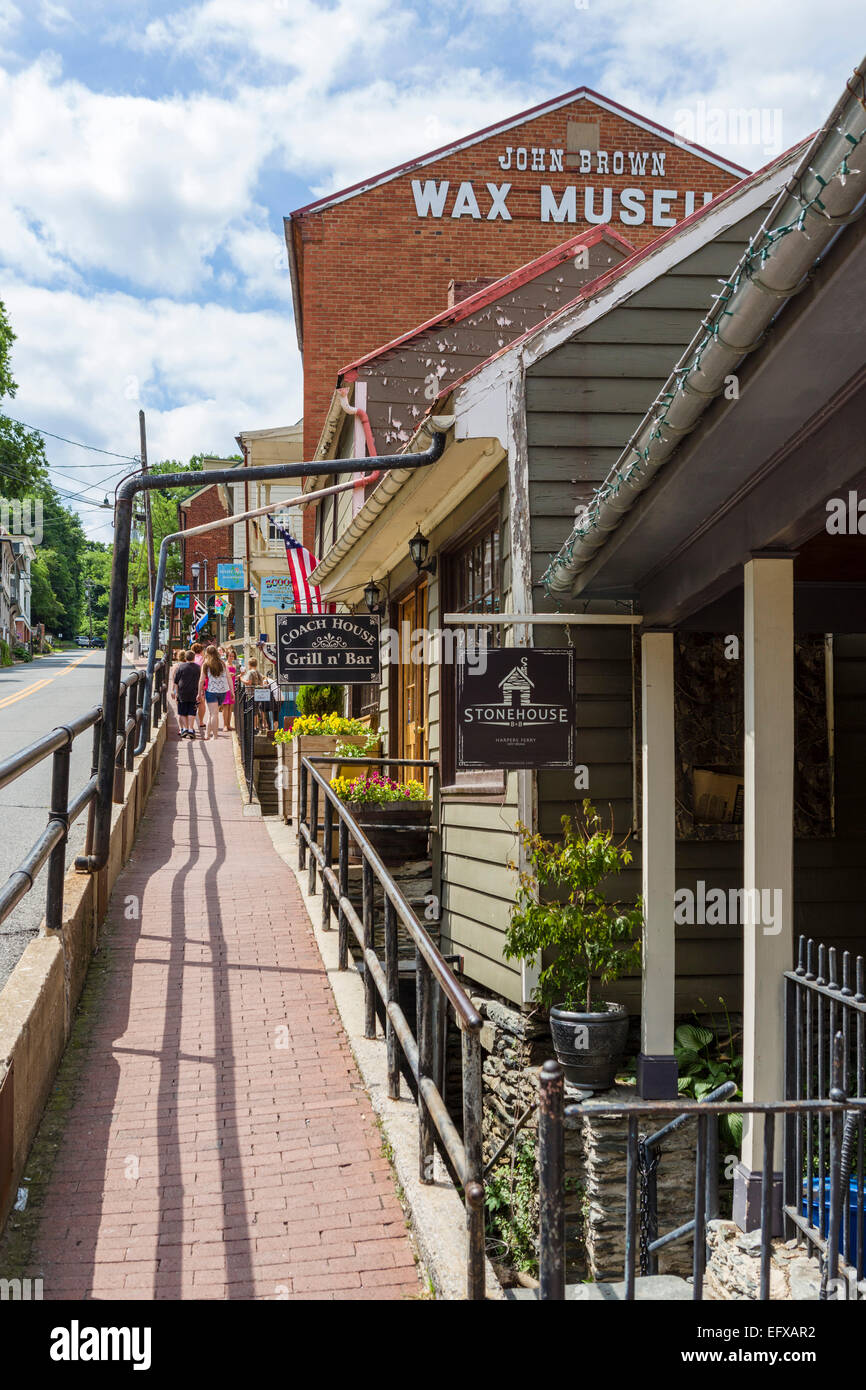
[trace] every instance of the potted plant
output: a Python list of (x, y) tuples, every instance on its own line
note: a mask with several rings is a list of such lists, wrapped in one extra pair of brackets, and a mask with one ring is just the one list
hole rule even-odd
[[(291, 779), (291, 807), (295, 826), (298, 822), (300, 798), (300, 767), (303, 757), (333, 755), (338, 742), (360, 748), (366, 744), (370, 735), (368, 724), (360, 719), (346, 717), (336, 712), (322, 713), (302, 713), (295, 717), (290, 730), (275, 730), (274, 739), (283, 760), (281, 776)], [(289, 768), (289, 756), (283, 751), (291, 744), (294, 751)], [(327, 778), (328, 769), (320, 765), (318, 770)]]
[[(606, 831), (590, 801), (583, 801), (582, 818), (574, 825), (570, 816), (562, 817), (563, 839), (558, 842), (547, 841), (520, 825), (518, 830), (529, 865), (519, 873), (517, 896), (512, 910), (504, 948), (505, 958), (543, 962), (533, 998), (548, 1009), (554, 1050), (568, 1080), (590, 1091), (610, 1088), (623, 1057), (628, 1029), (628, 1013), (622, 1005), (607, 1001), (599, 990), (639, 964), (643, 913), (640, 899), (632, 906), (603, 897), (600, 886), (631, 863), (632, 853), (614, 841), (612, 829)], [(543, 888), (555, 894), (549, 901), (542, 898)]]
[(431, 803), (422, 782), (411, 780), (401, 784), (375, 771), (348, 779), (340, 776), (332, 778), (331, 785), (350, 810), (351, 814), (385, 864), (399, 863), (427, 856), (431, 809)]

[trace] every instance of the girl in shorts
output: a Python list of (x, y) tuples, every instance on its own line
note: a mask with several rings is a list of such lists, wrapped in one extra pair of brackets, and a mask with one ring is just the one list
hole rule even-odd
[(206, 649), (201, 668), (199, 688), (199, 695), (205, 698), (207, 714), (207, 730), (205, 740), (216, 738), (219, 727), (219, 711), (229, 688), (229, 680), (226, 663), (222, 660), (216, 647), (212, 645)]

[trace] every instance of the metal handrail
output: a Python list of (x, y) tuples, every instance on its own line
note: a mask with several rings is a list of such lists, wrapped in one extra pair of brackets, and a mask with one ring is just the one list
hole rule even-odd
[[(334, 763), (334, 757), (302, 757), (299, 772), (298, 866), (303, 872), (309, 849), (308, 888), (315, 893), (317, 867), (322, 877), (323, 927), (329, 928), (332, 909), (338, 914), (338, 968), (348, 969), (348, 933), (350, 926), (361, 948), (364, 965), (365, 1037), (376, 1037), (375, 991), (385, 1007), (388, 1093), (393, 1100), (400, 1097), (398, 1042), (416, 1082), (419, 1114), (419, 1177), (422, 1184), (433, 1184), (434, 1128), (463, 1188), (467, 1217), (467, 1297), (483, 1300), (485, 1288), (484, 1207), (482, 1140), (482, 1067), (480, 1035), (483, 1020), (354, 817), (313, 763)], [(447, 1015), (441, 1001), (451, 1004), (462, 1041), (463, 1133), (461, 1137), (449, 1113), (439, 1085), (434, 1078), (437, 1046), (444, 1051), (444, 1032)], [(398, 918), (415, 946), (417, 1038), (413, 1033), (399, 1001)], [(361, 854), (363, 906), (360, 918), (348, 894), (350, 837)], [(374, 948), (374, 880), (383, 888), (385, 970)], [(430, 760), (339, 758), (340, 763), (354, 761), (404, 766), (437, 766)], [(335, 814), (339, 830), (337, 874), (331, 864)], [(323, 795), (323, 846), (317, 844), (319, 796)]]
[(827, 1229), (833, 1234), (819, 1246), (799, 1212), (786, 1201), (782, 1209), (786, 1217), (820, 1249), (824, 1263), (821, 1297), (836, 1296), (842, 1286), (846, 1297), (866, 1289), (856, 1270), (841, 1256), (835, 1236), (840, 1232), (843, 1213), (841, 1184), (843, 1124), (853, 1113), (866, 1120), (866, 1098), (848, 1098), (843, 1087), (843, 1036), (837, 1032), (833, 1045), (834, 1081), (828, 1097), (771, 1102), (665, 1101), (564, 1105), (563, 1073), (557, 1062), (545, 1062), (539, 1078), (540, 1131), (540, 1299), (565, 1298), (564, 1228), (564, 1119), (566, 1115), (624, 1119), (626, 1123), (625, 1299), (635, 1298), (636, 1239), (639, 1214), (637, 1195), (637, 1172), (639, 1161), (638, 1121), (643, 1116), (671, 1115), (673, 1119), (697, 1118), (696, 1168), (693, 1222), (688, 1224), (693, 1235), (693, 1299), (702, 1300), (706, 1255), (706, 1226), (709, 1219), (708, 1187), (709, 1121), (725, 1115), (754, 1115), (763, 1118), (763, 1156), (761, 1174), (760, 1253), (760, 1300), (769, 1299), (774, 1209), (776, 1117), (818, 1116), (830, 1118), (830, 1215)]
[[(85, 855), (90, 853), (93, 838), (94, 812), (98, 795), (98, 757), (100, 733), (105, 717), (104, 707), (98, 705), (65, 725), (58, 726), (0, 763), (0, 790), (49, 758), (53, 759), (48, 822), (16, 869), (12, 871), (0, 889), (0, 926), (33, 888), (39, 872), (47, 864), (45, 930), (60, 930), (63, 920), (66, 843), (70, 826), (86, 808), (88, 815)], [(126, 772), (133, 770), (133, 741), (144, 716), (138, 694), (146, 673), (137, 671), (122, 681), (119, 689), (114, 758), (113, 802), (123, 803)], [(90, 728), (94, 731), (90, 778), (70, 802), (69, 783), (71, 749), (75, 739)], [(162, 715), (166, 712), (164, 666), (161, 662), (154, 676), (158, 706)]]
[[(640, 1273), (653, 1275), (658, 1272), (658, 1251), (693, 1234), (695, 1227), (694, 1218), (661, 1236), (658, 1235), (657, 1170), (662, 1152), (654, 1153), (665, 1138), (682, 1128), (695, 1117), (696, 1111), (688, 1111), (681, 1114), (647, 1137), (640, 1137), (638, 1143), (638, 1163), (640, 1175), (640, 1217), (642, 1229), (640, 1256)], [(706, 1156), (706, 1219), (714, 1219), (718, 1214), (718, 1117), (714, 1116), (708, 1128)], [(706, 1111), (706, 1107), (736, 1094), (738, 1088), (734, 1081), (729, 1080), (697, 1100), (696, 1104)]]

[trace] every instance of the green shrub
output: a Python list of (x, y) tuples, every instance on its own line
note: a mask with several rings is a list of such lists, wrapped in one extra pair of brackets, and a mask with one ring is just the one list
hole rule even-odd
[(513, 1148), (510, 1163), (506, 1160), (485, 1182), (485, 1229), (487, 1252), (491, 1258), (525, 1272), (536, 1275), (538, 1267), (537, 1243), (539, 1211), (535, 1145), (528, 1137), (518, 1148)]
[[(592, 986), (596, 979), (603, 987), (639, 965), (643, 912), (640, 898), (634, 906), (606, 899), (600, 890), (604, 881), (620, 873), (631, 861), (631, 852), (614, 842), (612, 830), (603, 829), (598, 814), (588, 800), (584, 800), (582, 819), (574, 826), (570, 816), (562, 816), (563, 841), (549, 842), (520, 824), (518, 829), (530, 867), (519, 875), (518, 890), (503, 948), (505, 959), (536, 960), (541, 952), (557, 953), (553, 961), (542, 968), (534, 997), (541, 1005), (593, 1012)], [(544, 887), (557, 894), (559, 899), (542, 900)]]
[(32, 661), (32, 655), (28, 647), (18, 644), (13, 649), (13, 656), (17, 659), (26, 663)]
[(12, 660), (8, 643), (4, 640), (0, 638), (0, 666), (7, 667), (12, 664)]
[(344, 687), (339, 685), (304, 685), (299, 688), (297, 696), (297, 710), (302, 715), (315, 715), (342, 714), (344, 701)]

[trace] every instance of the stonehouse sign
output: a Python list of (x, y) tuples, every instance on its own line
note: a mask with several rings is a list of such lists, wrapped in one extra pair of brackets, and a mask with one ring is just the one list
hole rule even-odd
[(487, 650), (485, 666), (473, 667), (461, 662), (457, 668), (457, 764), (459, 769), (572, 767), (575, 714), (573, 653), (568, 649), (503, 649)]
[[(673, 187), (665, 168), (667, 152), (629, 149), (595, 150), (585, 149), (569, 153), (569, 163), (582, 176), (579, 182), (569, 182), (564, 178), (538, 182), (536, 213), (539, 222), (606, 224), (616, 221), (625, 226), (673, 227), (679, 220), (674, 210), (681, 195), (685, 217), (713, 198), (713, 193)], [(499, 171), (491, 171), (492, 178), (460, 181), (428, 179), (410, 181), (415, 212), (419, 218), (483, 220), (489, 222), (513, 220), (508, 201), (513, 187), (510, 181), (502, 181)], [(564, 148), (507, 145), (498, 157), (499, 170), (563, 174)], [(607, 175), (632, 178), (635, 182), (617, 187), (604, 183)]]
[(276, 613), (276, 661), (277, 681), (282, 684), (368, 683), (378, 681), (380, 674), (379, 621), (373, 617), (353, 615), (303, 615)]

